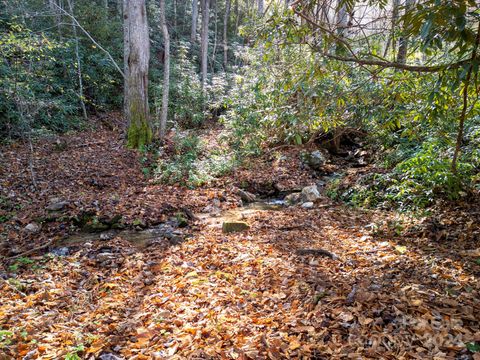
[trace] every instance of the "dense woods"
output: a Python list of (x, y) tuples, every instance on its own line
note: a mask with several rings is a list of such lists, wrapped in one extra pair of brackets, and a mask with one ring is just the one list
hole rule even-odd
[(480, 359), (480, 224), (480, 105), (479, 101), (480, 5), (473, 0), (0, 0), (0, 359), (188, 359), (379, 358)]

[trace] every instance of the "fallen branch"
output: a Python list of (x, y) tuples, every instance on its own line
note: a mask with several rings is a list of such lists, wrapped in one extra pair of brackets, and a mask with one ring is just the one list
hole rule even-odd
[(300, 249), (296, 250), (296, 255), (306, 255), (321, 256), (325, 256), (330, 258), (334, 260), (340, 260), (340, 258), (335, 254), (327, 250), (323, 249)]
[(3, 282), (13, 290), (19, 294), (24, 297), (28, 296), (27, 295), (15, 287), (14, 285), (10, 283), (6, 280), (2, 278)]
[(10, 260), (25, 256), (31, 254), (35, 252), (46, 248), (50, 246), (54, 241), (54, 239), (50, 239), (46, 244), (39, 246), (24, 252), (11, 257), (5, 258), (8, 260)]

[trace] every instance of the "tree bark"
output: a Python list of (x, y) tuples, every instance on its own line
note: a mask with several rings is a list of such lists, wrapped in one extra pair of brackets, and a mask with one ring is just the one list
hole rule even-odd
[(149, 36), (146, 9), (145, 0), (128, 0), (128, 17), (129, 48), (128, 61), (128, 76), (126, 76), (128, 105), (126, 116), (129, 124), (127, 136), (127, 147), (138, 149), (151, 142), (152, 138), (152, 133), (149, 116), (148, 99), (148, 75), (150, 51)]
[(211, 63), (211, 73), (214, 74), (215, 72), (215, 63), (217, 44), (217, 36), (218, 26), (217, 22), (218, 16), (218, 0), (213, 0), (214, 2), (214, 36)]
[[(399, 47), (397, 55), (397, 59), (396, 62), (400, 64), (406, 64), (406, 62), (408, 47), (409, 37), (405, 34), (404, 34), (400, 37), (399, 42)], [(405, 3), (405, 13), (406, 15), (414, 2), (413, 0), (406, 0)], [(403, 29), (404, 33), (406, 31), (405, 24)]]
[(227, 40), (228, 32), (228, 23), (230, 15), (230, 9), (231, 5), (230, 0), (225, 0), (225, 10), (224, 17), (223, 38), (223, 44), (224, 60), (223, 58), (224, 66), (224, 71), (227, 72), (228, 60), (228, 38)]
[(202, 91), (205, 87), (207, 78), (208, 64), (208, 36), (209, 16), (209, 12), (210, 0), (201, 0), (202, 16), (201, 42), (201, 81)]
[[(83, 88), (83, 82), (81, 62), (79, 50), (79, 42), (78, 38), (77, 29), (74, 23), (72, 23), (72, 30), (74, 35), (75, 45), (75, 51), (77, 66), (77, 71), (79, 86), (79, 93), (80, 103), (84, 119), (88, 121), (88, 116), (86, 110), (84, 99)], [(75, 17), (74, 11), (74, 7), (73, 0), (67, 0), (69, 8), (69, 12)]]
[(129, 12), (128, 14), (129, 2), (131, 0), (122, 0), (123, 10), (122, 8), (123, 24), (123, 32), (124, 46), (123, 59), (124, 85), (124, 113), (126, 117), (128, 110), (128, 82), (127, 80), (129, 72), (128, 60), (130, 49), (129, 22)]
[(192, 44), (194, 44), (196, 40), (197, 29), (198, 21), (198, 0), (192, 0), (192, 14), (191, 29), (191, 33), (190, 40)]
[(257, 5), (258, 16), (261, 17), (263, 17), (264, 11), (264, 0), (258, 0)]
[(480, 24), (479, 22), (476, 36), (476, 40), (472, 52), (471, 59), (467, 75), (465, 81), (463, 91), (463, 102), (462, 109), (459, 120), (459, 125), (457, 135), (455, 150), (453, 155), (451, 169), (453, 174), (457, 174), (457, 165), (458, 157), (460, 153), (461, 147), (463, 141), (464, 127), (467, 112), (468, 102), (468, 91), (471, 79), (473, 68), (477, 58), (477, 54), (478, 48), (480, 44)]
[(160, 20), (164, 41), (164, 50), (165, 54), (164, 69), (163, 88), (162, 97), (162, 107), (160, 121), (160, 140), (163, 142), (166, 132), (166, 126), (168, 114), (169, 93), (170, 61), (170, 41), (168, 29), (166, 21), (165, 10), (165, 0), (160, 0)]

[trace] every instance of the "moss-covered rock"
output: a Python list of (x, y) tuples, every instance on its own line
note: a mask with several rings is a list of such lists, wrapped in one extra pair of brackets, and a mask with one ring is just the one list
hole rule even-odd
[(226, 221), (223, 223), (222, 230), (225, 233), (239, 232), (242, 231), (247, 230), (251, 227), (248, 223), (240, 221)]

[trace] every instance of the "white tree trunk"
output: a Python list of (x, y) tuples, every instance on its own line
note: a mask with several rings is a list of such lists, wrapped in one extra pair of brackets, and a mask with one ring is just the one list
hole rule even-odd
[(149, 143), (152, 139), (152, 132), (150, 124), (148, 102), (148, 75), (150, 51), (149, 36), (145, 0), (128, 0), (128, 28), (129, 42), (128, 67), (128, 76), (126, 76), (128, 105), (127, 112), (127, 117), (129, 124), (127, 145), (131, 148), (140, 148)]
[(230, 15), (230, 7), (231, 5), (230, 0), (226, 0), (225, 5), (224, 21), (223, 36), (223, 44), (224, 60), (223, 58), (224, 66), (224, 71), (227, 72), (228, 58), (228, 38), (227, 40), (228, 32), (228, 23)]
[(170, 41), (168, 29), (166, 21), (165, 10), (165, 0), (160, 0), (160, 20), (164, 41), (164, 49), (165, 53), (163, 86), (162, 101), (162, 107), (160, 121), (160, 139), (163, 143), (165, 136), (166, 130), (166, 126), (168, 114), (169, 93), (170, 61)]
[(123, 20), (123, 37), (124, 41), (123, 64), (124, 62), (123, 70), (125, 79), (124, 80), (124, 113), (126, 117), (128, 110), (128, 80), (127, 82), (129, 71), (128, 60), (130, 49), (129, 23), (129, 14), (128, 10), (129, 6), (129, 0), (122, 0), (123, 10), (122, 8)]
[(209, 16), (209, 12), (210, 0), (201, 0), (202, 16), (201, 42), (201, 81), (202, 89), (204, 89), (206, 84), (208, 67), (208, 36)]
[(259, 17), (263, 17), (264, 11), (264, 0), (258, 0), (258, 4), (257, 2), (258, 8), (258, 15)]
[(191, 33), (190, 40), (192, 44), (195, 43), (196, 39), (197, 30), (198, 20), (198, 0), (192, 0), (192, 14), (191, 29)]
[[(75, 45), (75, 51), (77, 66), (77, 71), (79, 86), (79, 93), (80, 103), (82, 110), (83, 116), (86, 121), (88, 118), (84, 101), (83, 86), (83, 82), (81, 62), (79, 50), (79, 42), (77, 33), (77, 29), (74, 23), (72, 23), (72, 30), (74, 35)], [(71, 15), (74, 16), (74, 7), (73, 0), (67, 0), (67, 1)]]

